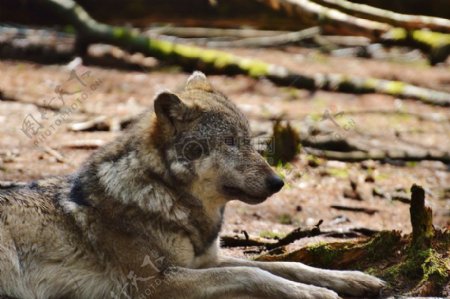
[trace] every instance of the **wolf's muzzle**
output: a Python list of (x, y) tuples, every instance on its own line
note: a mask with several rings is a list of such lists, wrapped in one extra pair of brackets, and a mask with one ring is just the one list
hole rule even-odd
[(266, 184), (269, 191), (270, 189), (270, 192), (275, 193), (281, 190), (281, 189), (284, 185), (284, 180), (283, 182), (282, 178), (277, 175), (272, 175), (266, 178)]

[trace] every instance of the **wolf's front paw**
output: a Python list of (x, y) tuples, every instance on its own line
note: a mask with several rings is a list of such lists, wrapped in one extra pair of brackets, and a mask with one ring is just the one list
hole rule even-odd
[(357, 271), (341, 271), (340, 274), (342, 281), (341, 280), (342, 286), (339, 282), (339, 287), (334, 289), (338, 292), (354, 296), (363, 296), (378, 295), (385, 286), (385, 282), (373, 276)]

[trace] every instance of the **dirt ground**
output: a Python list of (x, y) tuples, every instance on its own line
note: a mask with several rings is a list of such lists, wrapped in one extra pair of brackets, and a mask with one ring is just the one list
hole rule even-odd
[[(77, 67), (77, 75), (89, 71), (89, 79), (98, 82), (98, 88), (88, 91), (87, 96), (75, 110), (63, 115), (61, 111), (53, 111), (39, 107), (35, 104), (61, 106), (62, 102), (55, 98), (55, 88), (61, 86), (67, 93), (64, 97), (66, 107), (74, 104), (81, 93), (75, 93), (80, 86), (75, 80), (69, 81), (70, 71), (68, 65), (40, 65), (26, 61), (0, 61), (0, 91), (10, 99), (0, 101), (0, 181), (28, 181), (49, 176), (73, 172), (94, 149), (76, 148), (81, 143), (105, 143), (121, 133), (108, 131), (72, 132), (68, 129), (71, 124), (103, 116), (113, 120), (137, 114), (152, 105), (152, 98), (158, 90), (175, 88), (183, 83), (189, 75), (174, 68), (156, 67), (151, 59), (148, 67), (135, 71), (130, 71), (84, 66)], [(415, 183), (425, 187), (428, 205), (433, 209), (435, 227), (450, 228), (450, 179), (449, 166), (440, 162), (394, 163), (367, 162), (361, 163), (347, 163), (335, 161), (324, 161), (318, 166), (311, 166), (304, 150), (288, 167), (278, 169), (287, 182), (285, 188), (262, 204), (251, 206), (238, 202), (231, 202), (226, 209), (223, 234), (240, 234), (245, 230), (249, 235), (266, 237), (281, 236), (299, 226), (312, 226), (322, 219), (321, 228), (340, 231), (350, 228), (367, 228), (375, 230), (400, 230), (405, 233), (410, 232), (409, 205), (397, 200), (391, 200), (374, 195), (374, 189), (390, 194), (401, 193), (407, 196), (411, 185)], [(255, 80), (242, 76), (232, 77), (213, 75), (209, 79), (247, 114), (256, 132), (270, 129), (270, 123), (261, 120), (282, 115), (287, 118), (304, 121), (327, 111), (335, 113), (344, 111), (397, 110), (412, 112), (434, 117), (434, 120), (422, 120), (404, 115), (388, 114), (355, 114), (347, 117), (355, 124), (352, 129), (378, 136), (406, 136), (412, 141), (431, 148), (450, 150), (450, 109), (435, 107), (410, 100), (401, 100), (381, 95), (357, 95), (318, 91), (314, 93), (290, 88), (280, 88), (265, 80)], [(310, 50), (290, 48), (286, 51), (272, 50), (232, 50), (238, 54), (256, 57), (288, 66), (309, 75), (319, 71), (400, 80), (428, 87), (450, 91), (450, 78), (449, 63), (432, 68), (421, 62), (409, 63), (325, 56)], [(42, 125), (41, 132), (50, 132), (38, 145), (22, 131), (25, 120), (30, 122), (31, 117)], [(356, 181), (364, 196), (359, 200), (345, 197), (346, 189), (350, 188), (350, 181)], [(332, 209), (331, 204), (376, 209), (372, 214)], [(323, 239), (323, 236), (301, 240), (289, 246), (293, 248)], [(244, 249), (226, 250), (235, 255), (245, 255)]]

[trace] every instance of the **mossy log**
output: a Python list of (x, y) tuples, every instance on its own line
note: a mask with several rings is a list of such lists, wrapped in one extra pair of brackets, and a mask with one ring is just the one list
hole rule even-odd
[(357, 17), (388, 24), (396, 27), (400, 27), (409, 30), (428, 29), (433, 31), (450, 33), (450, 20), (442, 18), (427, 16), (403, 14), (375, 7), (368, 5), (356, 3), (345, 0), (311, 0), (320, 5), (339, 10), (347, 14)]
[(411, 98), (435, 105), (450, 106), (450, 94), (407, 84), (399, 81), (391, 81), (376, 79), (364, 79), (340, 75), (330, 75), (318, 74), (314, 76), (307, 76), (293, 72), (282, 66), (270, 64), (260, 60), (246, 58), (237, 56), (223, 51), (213, 50), (173, 43), (169, 41), (146, 37), (133, 30), (123, 27), (111, 26), (100, 23), (91, 18), (83, 8), (71, 0), (39, 0), (42, 6), (53, 10), (54, 14), (63, 19), (77, 30), (79, 49), (83, 52), (90, 43), (104, 43), (114, 45), (133, 53), (138, 52), (191, 69), (202, 69), (206, 71), (233, 74), (245, 74), (257, 78), (265, 77), (279, 85), (290, 86), (314, 90), (320, 89), (354, 93), (380, 93), (387, 94), (402, 98)]
[(381, 258), (387, 258), (392, 255), (402, 245), (400, 232), (394, 231), (383, 231), (368, 239), (345, 242), (319, 243), (309, 246), (307, 246), (295, 251), (279, 255), (262, 255), (256, 259), (260, 261), (290, 261), (301, 262), (313, 266), (334, 269), (345, 269), (353, 266), (358, 263), (367, 259), (374, 261)]

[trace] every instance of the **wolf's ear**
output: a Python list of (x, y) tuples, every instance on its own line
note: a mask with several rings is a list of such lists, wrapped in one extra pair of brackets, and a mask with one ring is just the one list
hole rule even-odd
[(185, 89), (188, 90), (196, 89), (200, 89), (208, 92), (212, 92), (213, 90), (212, 86), (206, 77), (202, 72), (198, 71), (194, 71), (191, 76), (187, 80)]
[(158, 94), (154, 102), (154, 110), (158, 119), (171, 123), (173, 125), (177, 122), (189, 121), (195, 118), (197, 114), (197, 110), (188, 106), (175, 94), (168, 91), (165, 91)]

